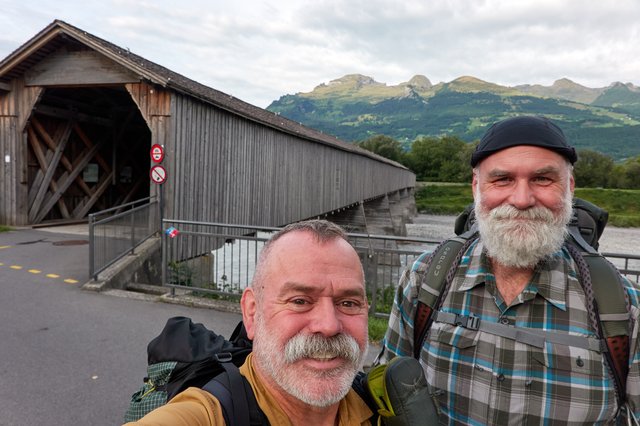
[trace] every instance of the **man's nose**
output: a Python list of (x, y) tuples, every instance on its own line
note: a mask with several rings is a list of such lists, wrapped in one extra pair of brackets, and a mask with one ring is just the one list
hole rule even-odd
[(315, 333), (320, 333), (328, 338), (342, 332), (342, 323), (339, 317), (340, 314), (336, 306), (331, 298), (321, 298), (316, 304), (313, 310), (313, 314), (309, 326), (310, 332)]
[(528, 182), (520, 181), (516, 183), (516, 184), (510, 197), (510, 204), (517, 208), (522, 210), (531, 207), (535, 205), (535, 198), (534, 193), (531, 189)]

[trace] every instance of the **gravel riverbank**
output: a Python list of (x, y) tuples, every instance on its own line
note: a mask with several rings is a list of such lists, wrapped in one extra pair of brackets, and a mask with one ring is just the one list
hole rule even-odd
[[(407, 224), (407, 230), (408, 236), (439, 239), (444, 239), (454, 235), (454, 224), (456, 216), (420, 214), (413, 218), (413, 224)], [(607, 226), (600, 240), (600, 247), (598, 251), (612, 253), (619, 253), (640, 255), (640, 228), (620, 228), (611, 226)]]

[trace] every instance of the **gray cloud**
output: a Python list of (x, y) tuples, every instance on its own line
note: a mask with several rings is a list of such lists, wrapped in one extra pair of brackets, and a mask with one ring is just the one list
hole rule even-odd
[(448, 81), (463, 75), (471, 75), (495, 83), (512, 85), (526, 83), (550, 84), (556, 79), (566, 77), (590, 87), (602, 87), (616, 81), (640, 83), (636, 74), (640, 68), (640, 22), (640, 2), (629, 0), (606, 2), (592, 0), (478, 1), (456, 0), (406, 1), (376, 0), (228, 1), (185, 0), (178, 5), (169, 1), (112, 0), (87, 4), (69, 0), (60, 15), (58, 2), (43, 0), (36, 9), (16, 0), (0, 0), (3, 13), (0, 17), (0, 57), (4, 57), (54, 19), (59, 18), (189, 77), (257, 105), (264, 106), (284, 94), (310, 90), (317, 85), (349, 73), (363, 73), (389, 85), (405, 81), (417, 74), (424, 74), (433, 82)]

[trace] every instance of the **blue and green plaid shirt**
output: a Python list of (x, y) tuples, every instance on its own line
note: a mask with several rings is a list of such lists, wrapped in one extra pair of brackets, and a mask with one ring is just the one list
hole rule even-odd
[[(608, 424), (614, 422), (618, 411), (614, 382), (601, 352), (547, 341), (542, 348), (487, 332), (441, 322), (434, 322), (422, 348), (421, 361), (433, 394), (442, 412), (442, 424), (497, 425), (552, 424)], [(589, 323), (584, 292), (577, 278), (576, 265), (565, 248), (537, 267), (529, 284), (510, 306), (506, 305), (499, 293), (487, 258), (480, 242), (476, 240), (464, 255), (440, 311), (467, 316), (474, 315), (485, 321), (592, 338), (596, 336)], [(413, 326), (421, 274), (424, 270), (427, 256), (423, 254), (403, 276), (396, 297), (384, 342), (386, 357), (413, 355), (414, 333)], [(627, 395), (630, 406), (638, 417), (640, 408), (640, 359), (637, 346), (640, 288), (624, 279), (631, 303), (632, 333), (630, 337), (630, 354)]]

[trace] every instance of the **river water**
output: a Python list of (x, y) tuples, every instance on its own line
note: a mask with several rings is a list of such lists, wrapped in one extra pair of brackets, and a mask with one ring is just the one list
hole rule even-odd
[[(640, 228), (620, 228), (608, 225), (600, 239), (599, 252), (630, 254), (640, 255)], [(454, 228), (455, 216), (420, 214), (413, 218), (413, 224), (407, 224), (407, 230), (408, 236), (427, 238), (432, 238), (440, 240), (450, 237), (454, 235)]]

